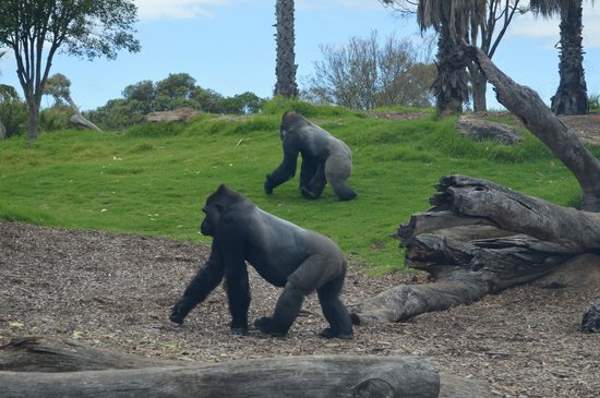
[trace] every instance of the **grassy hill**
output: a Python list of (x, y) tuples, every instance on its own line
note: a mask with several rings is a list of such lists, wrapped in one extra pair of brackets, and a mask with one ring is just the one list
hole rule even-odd
[[(103, 133), (71, 131), (44, 134), (31, 147), (21, 138), (0, 141), (0, 218), (75, 229), (101, 229), (109, 231), (158, 235), (187, 240), (207, 240), (197, 233), (201, 218), (200, 209), (207, 195), (222, 182), (239, 191), (265, 210), (305, 227), (316, 230), (335, 239), (347, 254), (380, 270), (402, 267), (403, 259), (397, 242), (388, 236), (414, 212), (425, 210), (434, 185), (441, 175), (460, 173), (490, 179), (507, 186), (564, 205), (576, 205), (580, 193), (575, 179), (535, 138), (525, 131), (525, 141), (513, 147), (486, 142), (476, 143), (457, 135), (454, 128), (455, 118), (435, 120), (430, 112), (415, 120), (387, 120), (334, 107), (318, 107), (304, 103), (273, 100), (261, 115), (238, 117), (204, 115), (188, 123), (143, 125), (120, 132)], [(298, 110), (349, 144), (353, 148), (354, 170), (350, 183), (360, 196), (352, 202), (337, 202), (329, 185), (320, 200), (308, 201), (299, 196), (297, 178), (279, 187), (272, 196), (265, 195), (262, 188), (265, 175), (278, 165), (282, 157), (278, 131), (281, 114), (288, 109)]]

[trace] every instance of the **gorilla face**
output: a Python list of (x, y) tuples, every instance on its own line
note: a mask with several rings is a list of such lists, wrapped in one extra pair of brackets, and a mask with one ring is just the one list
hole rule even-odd
[(206, 204), (202, 210), (205, 214), (205, 217), (201, 225), (201, 233), (206, 236), (210, 236), (214, 237), (216, 230), (216, 226), (218, 225), (223, 208), (220, 204), (211, 202), (209, 197)]

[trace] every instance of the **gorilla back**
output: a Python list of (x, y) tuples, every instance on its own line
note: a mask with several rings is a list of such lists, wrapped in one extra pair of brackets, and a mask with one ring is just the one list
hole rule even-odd
[(201, 226), (202, 233), (214, 237), (210, 258), (190, 283), (179, 302), (172, 309), (171, 320), (180, 324), (194, 306), (202, 302), (224, 277), (230, 312), (232, 317), (231, 327), (234, 334), (246, 334), (248, 326), (248, 311), (250, 296), (247, 270), (245, 261), (249, 262), (265, 280), (284, 289), (279, 297), (272, 317), (264, 317), (255, 322), (256, 327), (265, 333), (277, 336), (285, 335), (299, 313), (305, 296), (316, 289), (325, 318), (331, 326), (320, 333), (325, 337), (352, 338), (352, 326), (350, 317), (340, 298), (346, 271), (346, 261), (344, 255), (332, 240), (315, 232), (309, 231), (261, 210), (246, 198), (222, 185), (207, 200), (204, 209), (206, 217)]
[(292, 178), (296, 171), (298, 154), (302, 154), (302, 163), (300, 177), (300, 189), (304, 197), (315, 199), (321, 195), (327, 182), (331, 184), (335, 193), (340, 200), (350, 200), (356, 197), (356, 193), (346, 184), (346, 180), (350, 177), (352, 169), (352, 154), (350, 148), (342, 141), (296, 112), (286, 112), (282, 118), (280, 133), (283, 149), (283, 160), (279, 167), (266, 176), (264, 187), (267, 194), (271, 194), (274, 188)]

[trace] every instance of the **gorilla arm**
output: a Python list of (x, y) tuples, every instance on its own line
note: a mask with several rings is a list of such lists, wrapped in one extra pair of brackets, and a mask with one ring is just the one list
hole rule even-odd
[(213, 239), (213, 243), (210, 256), (207, 262), (203, 265), (184, 291), (183, 295), (179, 301), (173, 306), (170, 318), (171, 321), (178, 324), (182, 324), (184, 319), (187, 315), (195, 306), (204, 301), (209, 294), (218, 286), (223, 278), (224, 272), (224, 266)]
[(266, 176), (266, 180), (264, 185), (264, 189), (267, 194), (271, 194), (274, 188), (282, 184), (290, 179), (295, 175), (297, 164), (297, 159), (299, 152), (294, 143), (289, 139), (284, 139), (283, 146), (284, 157), (280, 166), (271, 173)]
[(228, 237), (226, 245), (221, 247), (224, 249), (223, 253), (225, 272), (225, 287), (229, 304), (229, 308), (232, 319), (230, 325), (232, 334), (237, 335), (246, 335), (248, 327), (248, 309), (251, 301), (247, 267), (243, 255), (243, 239), (234, 231), (226, 231), (224, 235)]

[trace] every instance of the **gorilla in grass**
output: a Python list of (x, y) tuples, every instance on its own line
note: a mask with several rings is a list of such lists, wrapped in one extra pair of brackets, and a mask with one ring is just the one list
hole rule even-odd
[(302, 163), (300, 175), (300, 190), (303, 196), (310, 199), (316, 199), (321, 195), (327, 182), (331, 184), (335, 193), (339, 199), (344, 201), (353, 199), (358, 195), (345, 182), (351, 176), (352, 164), (352, 158), (351, 149), (342, 141), (297, 113), (293, 112), (287, 112), (283, 115), (280, 130), (280, 134), (283, 146), (283, 160), (279, 167), (265, 177), (264, 189), (267, 194), (271, 194), (274, 188), (282, 184), (292, 178), (296, 171), (298, 154), (302, 153)]
[(173, 308), (170, 318), (173, 322), (181, 324), (188, 313), (225, 279), (225, 286), (232, 320), (230, 325), (233, 335), (247, 335), (250, 293), (246, 261), (252, 265), (262, 277), (270, 283), (283, 289), (277, 301), (272, 317), (264, 317), (255, 321), (255, 326), (264, 333), (274, 336), (285, 336), (298, 314), (305, 297), (316, 289), (323, 313), (330, 326), (321, 332), (321, 337), (352, 339), (352, 325), (350, 315), (340, 299), (346, 271), (346, 260), (342, 252), (332, 240), (315, 232), (304, 229), (268, 213), (259, 208), (240, 194), (222, 185), (209, 196), (203, 209), (206, 216), (201, 226), (202, 234), (213, 237), (212, 248), (209, 259), (186, 288), (181, 299)]

